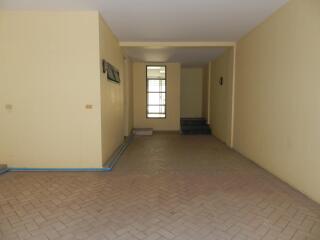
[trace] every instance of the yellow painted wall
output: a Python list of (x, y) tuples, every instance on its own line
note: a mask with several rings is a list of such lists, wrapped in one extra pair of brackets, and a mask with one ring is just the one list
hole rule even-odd
[(261, 25), (239, 41), (237, 48), (236, 69), (235, 116), (235, 131), (234, 148), (288, 183), (320, 203), (320, 150), (319, 146), (320, 134), (320, 50), (319, 46), (320, 38), (320, 0), (292, 0)]
[(208, 120), (208, 109), (209, 97), (208, 99), (209, 93), (209, 68), (208, 64), (204, 67), (203, 68), (203, 76), (202, 83), (203, 81), (202, 88), (202, 117), (203, 117)]
[[(230, 146), (231, 142), (231, 130), (232, 96), (233, 68), (233, 48), (227, 48), (223, 54), (211, 62), (211, 76), (211, 81), (210, 85), (211, 89), (210, 102), (211, 100), (210, 109), (210, 123), (213, 135)], [(220, 78), (223, 77), (223, 85), (220, 85)]]
[[(100, 100), (98, 26), (98, 12), (15, 12), (0, 12), (0, 134), (0, 162), (7, 163), (9, 167), (101, 167)], [(88, 104), (94, 105), (92, 109), (84, 108)]]
[(152, 65), (152, 63), (133, 62), (133, 77), (134, 109), (134, 128), (152, 128), (155, 130), (161, 130), (176, 131), (180, 129), (180, 76), (181, 68), (179, 63), (165, 63), (161, 64), (167, 66), (167, 115), (165, 119), (147, 119), (146, 116), (146, 65)]
[(113, 34), (110, 29), (101, 17), (99, 17), (100, 61), (103, 59), (110, 63), (118, 69), (120, 74), (120, 84), (107, 80), (107, 74), (103, 74), (102, 70), (100, 71), (101, 101), (101, 123), (102, 155), (102, 160), (104, 164), (123, 141), (124, 133), (124, 81), (126, 80), (124, 76), (124, 61), (118, 40)]
[(202, 112), (203, 90), (203, 68), (199, 67), (197, 68), (193, 68), (182, 68), (181, 71), (181, 118), (198, 118), (202, 117)]
[(124, 135), (128, 137), (131, 133), (133, 128), (133, 90), (132, 69), (132, 61), (128, 58), (126, 58), (124, 64), (124, 73), (125, 77), (124, 88), (124, 117), (125, 131)]

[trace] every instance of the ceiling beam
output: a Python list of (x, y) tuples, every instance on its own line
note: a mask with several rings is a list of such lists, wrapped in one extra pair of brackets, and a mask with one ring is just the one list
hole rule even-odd
[(119, 43), (121, 48), (122, 47), (157, 47), (155, 48), (162, 47), (233, 47), (237, 44), (234, 42), (126, 42), (124, 41)]

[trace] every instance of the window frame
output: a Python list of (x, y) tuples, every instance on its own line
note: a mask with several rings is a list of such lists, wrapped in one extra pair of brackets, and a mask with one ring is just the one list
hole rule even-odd
[[(167, 117), (167, 66), (165, 65), (159, 65), (153, 64), (151, 65), (146, 65), (146, 118), (149, 119), (166, 119)], [(148, 71), (148, 67), (164, 67), (165, 69), (165, 79), (152, 79), (155, 80), (164, 80), (165, 82), (165, 92), (149, 92), (149, 86)], [(164, 93), (165, 95), (165, 104), (163, 105), (149, 105), (148, 97), (149, 93)], [(149, 117), (148, 114), (153, 114), (148, 112), (148, 106), (164, 106), (164, 117)], [(163, 113), (159, 113), (157, 114), (161, 114)], [(156, 114), (158, 113), (153, 113)]]

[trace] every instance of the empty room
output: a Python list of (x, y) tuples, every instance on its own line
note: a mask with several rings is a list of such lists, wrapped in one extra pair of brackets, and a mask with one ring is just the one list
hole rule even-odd
[(0, 240), (320, 240), (320, 0), (166, 0), (162, 1), (136, 0), (0, 0)]

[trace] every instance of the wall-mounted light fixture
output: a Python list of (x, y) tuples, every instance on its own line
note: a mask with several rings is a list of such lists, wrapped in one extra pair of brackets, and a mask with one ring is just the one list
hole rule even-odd
[(220, 76), (219, 83), (222, 87), (224, 79), (223, 77), (222, 77), (221, 78)]
[(107, 69), (107, 63), (104, 58), (103, 60), (102, 58), (102, 69), (103, 73), (106, 73)]

